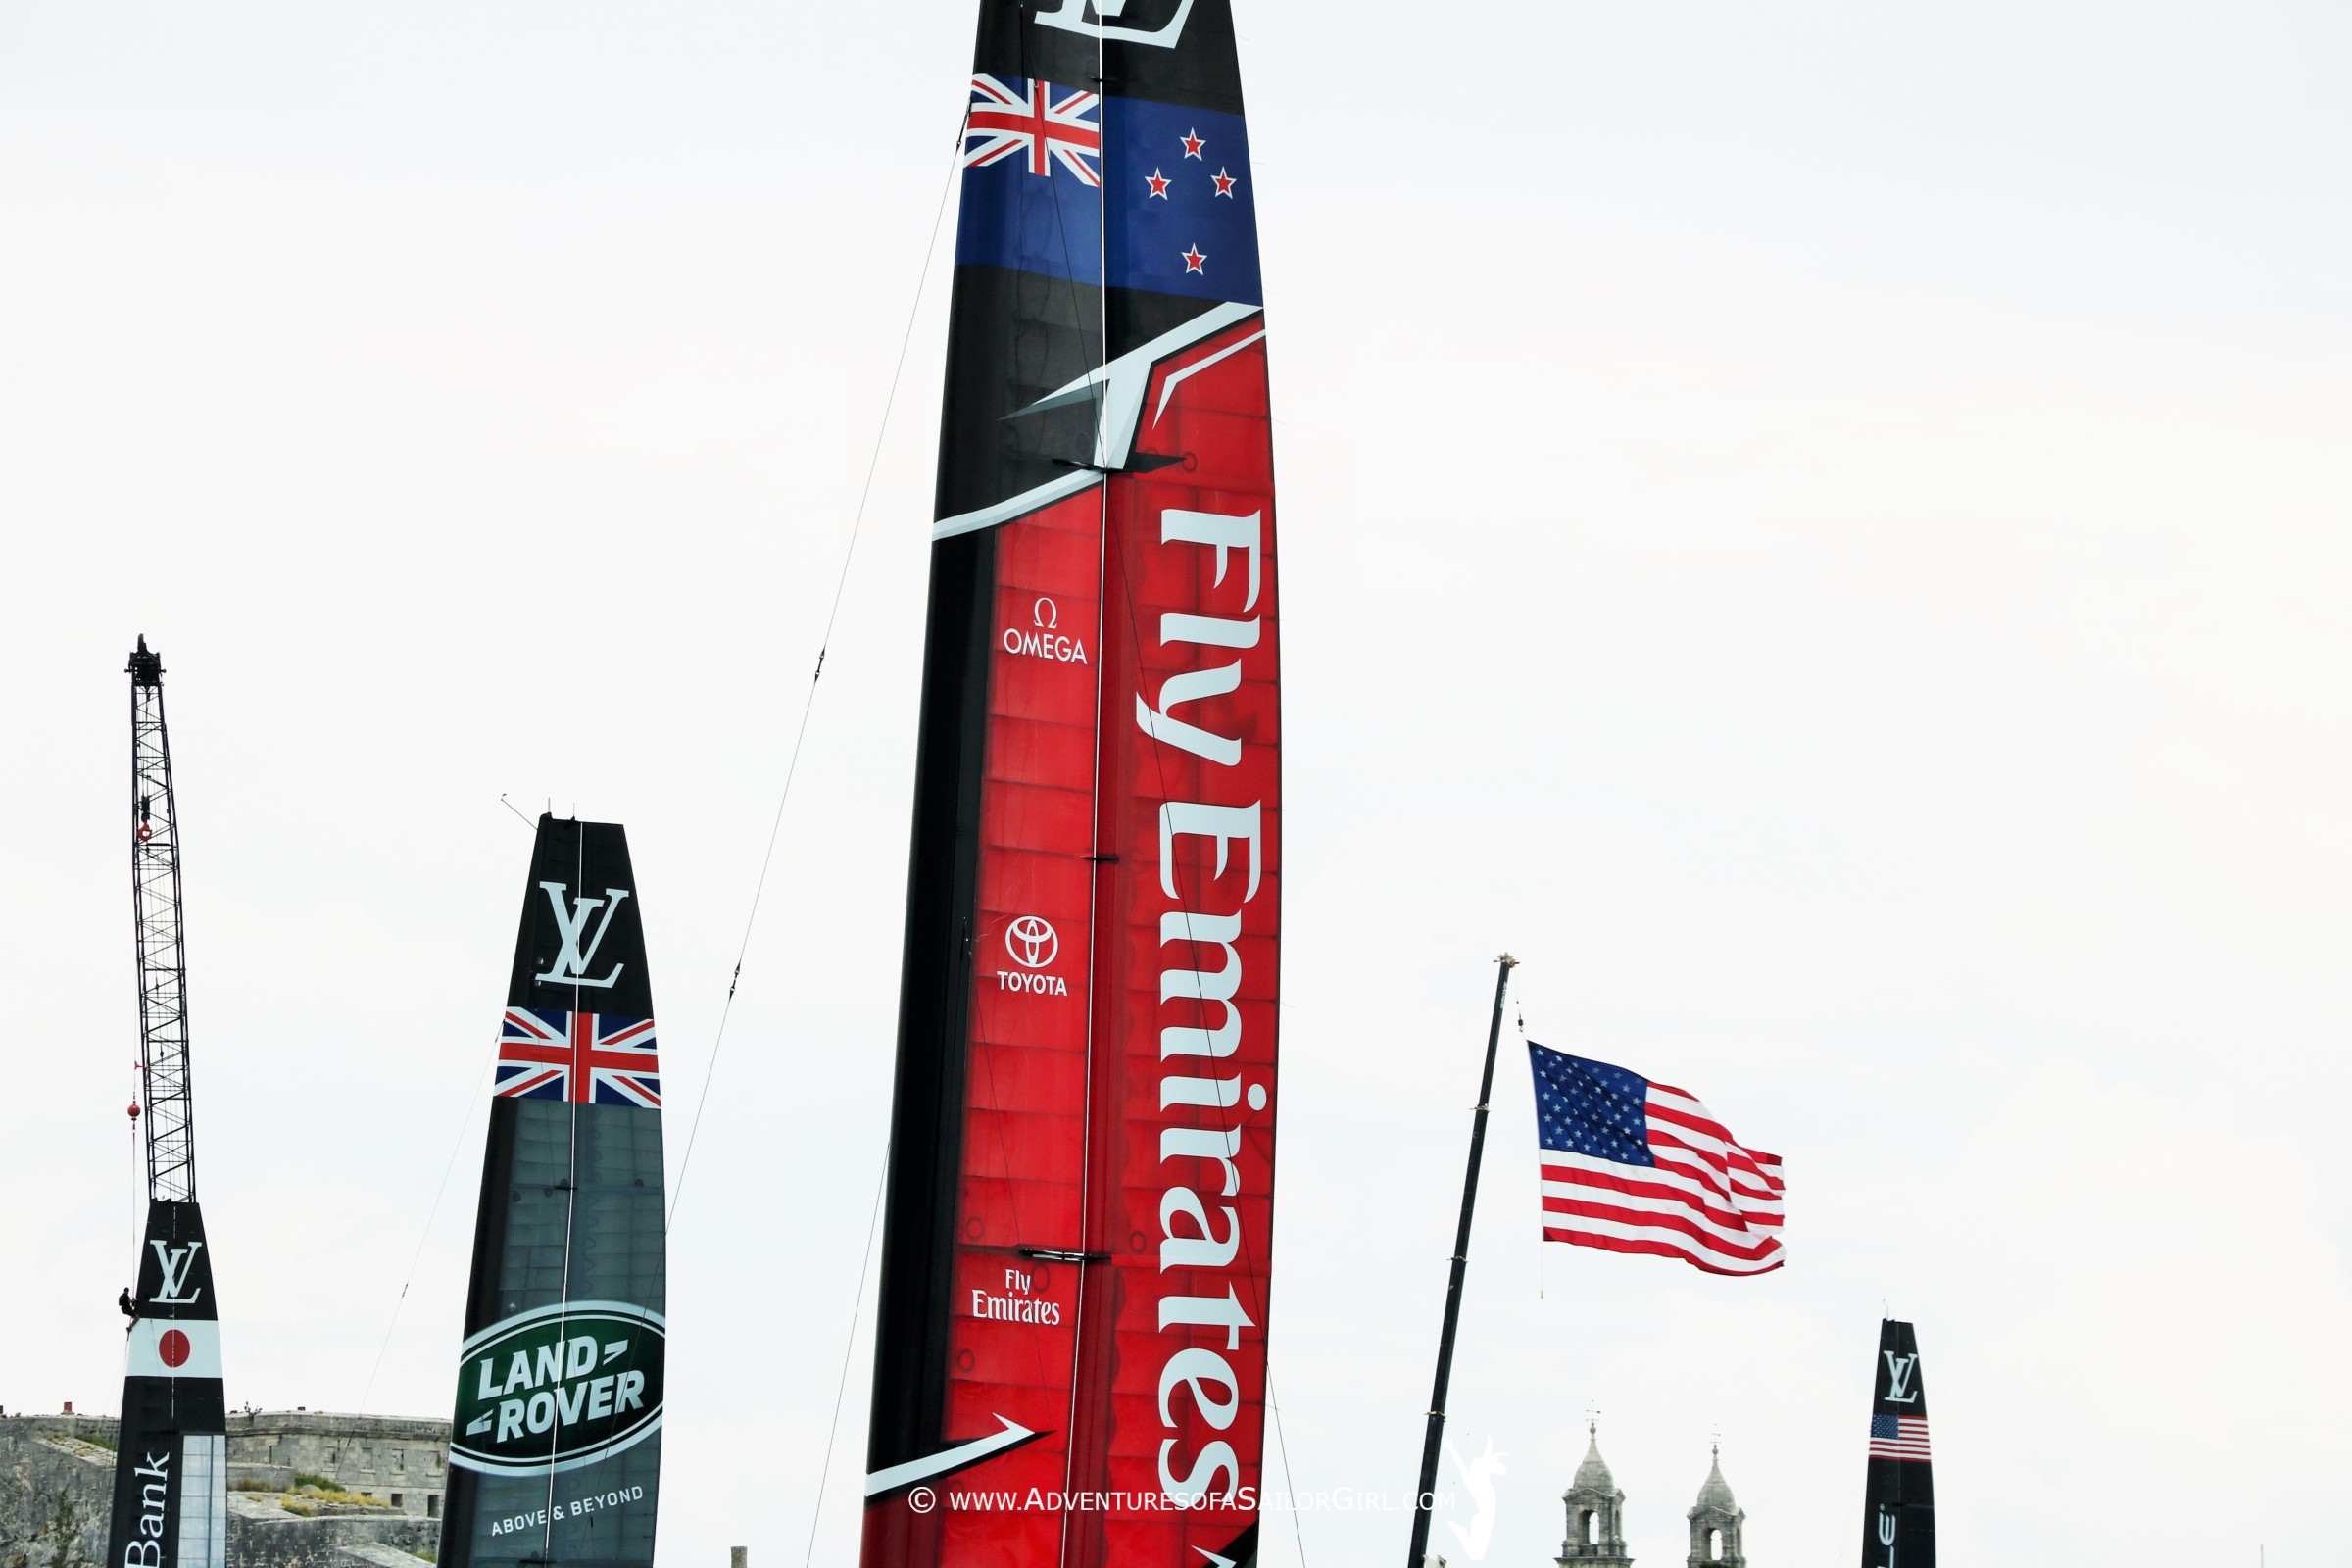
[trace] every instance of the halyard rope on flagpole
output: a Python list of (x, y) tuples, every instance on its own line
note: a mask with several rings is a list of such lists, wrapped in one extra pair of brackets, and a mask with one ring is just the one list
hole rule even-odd
[[(1541, 1227), (1541, 1189), (1539, 1185), (1539, 1231), (1536, 1250), (1539, 1276), (1539, 1300), (1547, 1298), (1547, 1260), (1548, 1252)], [(1514, 996), (1514, 1004), (1516, 1027), (1524, 1048), (1528, 1042), (1524, 1019), (1524, 997)]]

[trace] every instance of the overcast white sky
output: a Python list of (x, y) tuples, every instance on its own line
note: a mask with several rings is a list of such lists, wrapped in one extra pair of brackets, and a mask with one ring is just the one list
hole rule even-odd
[[(1791, 1265), (1759, 1282), (1538, 1244), (1525, 1066), (1504, 1055), (1453, 1401), (1457, 1442), (1505, 1453), (1490, 1564), (1546, 1560), (1593, 1404), (1644, 1563), (1672, 1562), (1717, 1429), (1759, 1568), (1853, 1559), (1872, 1345), (1883, 1303), (1921, 1327), (1947, 1553), (2025, 1568), (2150, 1556), (2342, 1563), (2352, 1231), (2342, 1182), (2352, 940), (2352, 14), (2335, 5), (1241, 5), (1272, 327), (1288, 618), (1285, 1098), (1272, 1357), (1298, 1487), (1410, 1488), (1495, 951), (1517, 953), (1529, 1034), (1685, 1086), (1788, 1165)], [(165, 653), (186, 834), (201, 1187), (218, 1254), (231, 1400), (435, 1415), (448, 1409), (490, 1050), (530, 838), (499, 797), (629, 824), (664, 1030), (672, 1183), (950, 157), (970, 45), (969, 0), (872, 5), (349, 4), (0, 5), (0, 947), (14, 1021), (0, 1135), (0, 1404), (114, 1408), (132, 1224), (123, 652), (142, 630)], [(673, 1241), (663, 1568), (803, 1558), (885, 1131), (946, 270), (936, 259)], [(1268, 1515), (1268, 1564), (1394, 1564), (1402, 1514)], [(815, 1557), (853, 1559), (868, 1346), (860, 1323)]]

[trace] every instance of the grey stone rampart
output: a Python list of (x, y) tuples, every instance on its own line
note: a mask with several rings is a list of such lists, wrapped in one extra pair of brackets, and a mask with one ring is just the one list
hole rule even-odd
[(440, 1521), (414, 1516), (381, 1514), (350, 1514), (302, 1517), (286, 1512), (273, 1498), (231, 1494), (228, 1568), (339, 1568), (354, 1558), (380, 1563), (363, 1550), (388, 1548), (403, 1556), (433, 1553), (437, 1548)]
[[(295, 1411), (232, 1414), (229, 1418), (230, 1480), (250, 1483), (229, 1493), (228, 1568), (426, 1568), (419, 1555), (436, 1551), (445, 1485), (448, 1424), (444, 1421)], [(117, 1423), (110, 1417), (0, 1416), (0, 1568), (98, 1568), (105, 1550), (116, 1457)], [(374, 1507), (337, 1505), (281, 1494), (299, 1474), (325, 1477), (346, 1491), (377, 1498)]]
[(59, 1416), (0, 1419), (0, 1568), (91, 1568), (105, 1551), (115, 1458), (112, 1446), (117, 1425), (112, 1419)]
[(245, 1473), (259, 1480), (283, 1474), (289, 1486), (296, 1474), (323, 1476), (344, 1490), (375, 1497), (410, 1514), (437, 1520), (446, 1489), (449, 1423), (445, 1420), (302, 1411), (232, 1412), (227, 1421), (231, 1480)]

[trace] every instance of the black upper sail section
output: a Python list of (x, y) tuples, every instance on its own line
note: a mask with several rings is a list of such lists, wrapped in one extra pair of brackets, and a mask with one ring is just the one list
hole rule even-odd
[(151, 1201), (133, 1295), (141, 1319), (217, 1320), (219, 1315), (213, 1285), (212, 1261), (199, 1206), (195, 1201)]
[(1863, 1528), (1862, 1568), (1936, 1568), (1934, 1502), (1926, 1400), (1914, 1325), (1890, 1319), (1883, 1321), (1876, 1369)]
[(501, 1027), (453, 1408), (450, 1465), (437, 1562), (444, 1568), (652, 1568), (657, 1534), (665, 1356), (666, 1261), (660, 1073), (640, 900), (621, 824), (539, 818)]
[(1000, 0), (982, 6), (975, 56), (975, 70), (1079, 85), (1096, 85), (1106, 94), (1236, 114), (1244, 108), (1230, 0), (1128, 0), (1116, 17), (1102, 16), (1089, 0)]
[[(1141, 192), (1140, 176), (1122, 163), (1139, 103), (1241, 120), (1243, 104), (1230, 0), (1128, 0), (1116, 17), (1100, 16), (1089, 0), (986, 0), (981, 6), (973, 72), (1008, 84), (1045, 81), (1061, 91), (1093, 91), (1106, 100), (1094, 115), (1106, 145), (1092, 161), (1108, 187), (1085, 191), (1082, 199), (1108, 210), (1081, 216), (1064, 207), (1079, 176), (1057, 164), (1034, 183), (1028, 214), (977, 225), (972, 183), (967, 179), (950, 327), (935, 516), (965, 517), (1068, 477), (1094, 461), (1095, 408), (1084, 399), (1047, 411), (1033, 407), (1120, 356), (1178, 328), (1220, 303), (1202, 291), (1135, 286), (1115, 241), (1104, 252), (1104, 229), (1120, 231), (1123, 203)], [(981, 261), (964, 243), (978, 227), (1021, 226), (1039, 224), (1027, 264), (1017, 254)], [(1213, 242), (1209, 266), (1222, 271), (1230, 258)], [(1200, 179), (1226, 164), (1194, 163), (1188, 169)], [(1217, 157), (1238, 160), (1239, 149), (1218, 138)], [(1170, 142), (1168, 158), (1183, 167), (1183, 154)]]
[(509, 1005), (640, 1017), (654, 1014), (640, 910), (623, 829), (618, 825), (541, 816), (507, 1000)]

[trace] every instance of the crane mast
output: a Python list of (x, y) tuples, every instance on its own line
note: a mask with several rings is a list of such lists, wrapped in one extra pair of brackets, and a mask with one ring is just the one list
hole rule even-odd
[(163, 697), (161, 662), (141, 637), (130, 657), (132, 740), (132, 894), (139, 998), (149, 1201), (133, 1284), (119, 1299), (127, 1317), (124, 1382), (106, 1564), (113, 1568), (224, 1568), (227, 1532), (225, 1424), (218, 1299), (195, 1182), (178, 827)]
[(139, 996), (149, 1200), (192, 1202), (196, 1197), (179, 843), (160, 657), (149, 651), (142, 635), (130, 657), (132, 763), (132, 898)]

